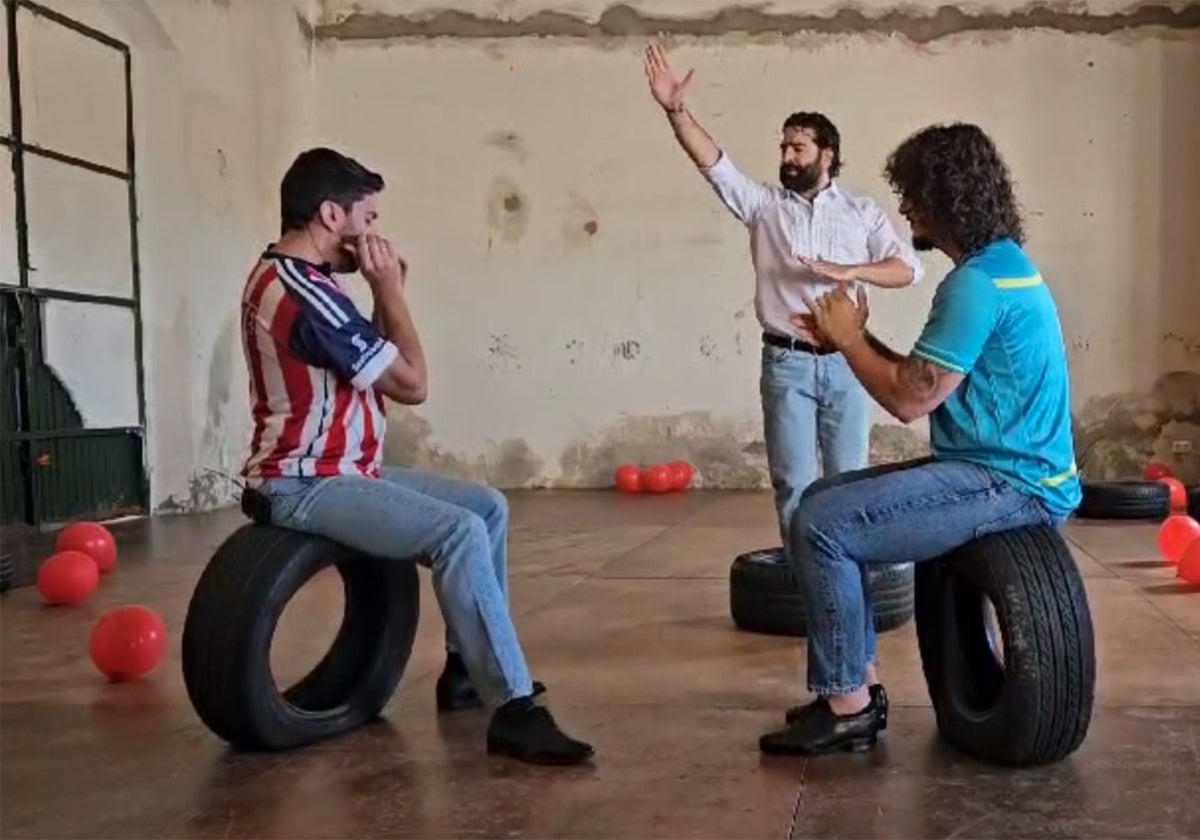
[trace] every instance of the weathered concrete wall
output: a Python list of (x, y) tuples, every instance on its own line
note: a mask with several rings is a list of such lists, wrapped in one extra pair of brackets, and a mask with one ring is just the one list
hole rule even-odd
[[(277, 183), (282, 168), (294, 152), (293, 138), (305, 132), (311, 110), (309, 49), (296, 17), (307, 3), (214, 2), (154, 3), (143, 0), (51, 0), (49, 7), (127, 43), (131, 47), (134, 104), (150, 477), (154, 507), (190, 510), (228, 502), (235, 487), (221, 474), (236, 474), (248, 439), (246, 380), (236, 328), (240, 288), (258, 249), (277, 231)], [(123, 98), (120, 78), (96, 80), (96, 54), (104, 50), (69, 32), (67, 38), (41, 43), (30, 39), (22, 81), (27, 115), (42, 112), (55, 121), (43, 145), (93, 158), (111, 146), (121, 153), (109, 164), (124, 168)], [(95, 259), (88, 233), (127, 229), (120, 192), (111, 206), (70, 222), (78, 259)], [(76, 337), (73, 354), (95, 354), (97, 337)], [(127, 364), (113, 364), (102, 375), (121, 383), (132, 374)], [(5, 212), (6, 263), (16, 259), (7, 246), (13, 221)], [(70, 206), (79, 196), (70, 191), (54, 198)], [(48, 227), (31, 224), (31, 237), (48, 235)], [(97, 147), (97, 132), (113, 143)], [(43, 189), (30, 202), (50, 199)]]
[[(1068, 334), (1084, 470), (1094, 476), (1130, 475), (1152, 456), (1168, 457), (1184, 475), (1197, 478), (1200, 447), (1200, 288), (1195, 267), (1200, 261), (1200, 96), (1200, 3), (1130, 9), (1116, 2), (1034, 10), (1017, 3), (913, 4), (867, 12), (802, 1), (738, 8), (694, 1), (627, 4), (441, 3), (325, 2), (311, 27), (316, 42), (317, 120), (322, 133), (387, 176), (383, 224), (409, 252), (414, 270), (410, 296), (431, 357), (432, 398), (418, 410), (392, 412), (388, 458), (513, 485), (604, 484), (619, 461), (694, 458), (709, 484), (752, 486), (765, 482), (757, 393), (758, 344), (745, 235), (686, 161), (647, 92), (639, 55), (648, 33), (666, 32), (676, 67), (697, 69), (692, 109), (739, 163), (766, 180), (774, 177), (778, 127), (786, 113), (802, 108), (826, 111), (843, 130), (846, 184), (896, 208), (878, 172), (888, 151), (911, 131), (935, 121), (977, 120), (995, 135), (1014, 170), (1029, 222), (1030, 248), (1054, 287)], [(875, 295), (874, 328), (903, 351), (912, 344), (947, 261), (927, 256), (928, 281), (915, 289)], [(889, 459), (922, 450), (926, 427), (900, 428), (878, 411), (872, 457)], [(1188, 441), (1193, 454), (1171, 454), (1176, 439)]]
[[(1200, 478), (1200, 281), (1200, 196), (1199, 3), (1128, 10), (1124, 3), (1094, 2), (1035, 12), (1018, 3), (907, 4), (865, 12), (805, 1), (728, 8), (707, 0), (612, 5), (596, 2), (439, 2), (51, 0), (51, 6), (130, 43), (133, 57), (152, 502), (163, 510), (187, 510), (227, 503), (248, 439), (246, 380), (236, 329), (238, 293), (251, 260), (277, 229), (277, 180), (296, 150), (315, 143), (336, 143), (386, 174), (385, 225), (412, 258), (411, 298), (433, 363), (432, 399), (418, 410), (391, 409), (387, 458), (515, 486), (605, 484), (619, 461), (692, 458), (709, 485), (762, 486), (766, 469), (757, 397), (758, 337), (745, 235), (687, 163), (647, 93), (639, 55), (649, 32), (667, 31), (673, 61), (699, 73), (692, 106), (746, 169), (771, 179), (780, 120), (797, 107), (824, 109), (844, 130), (847, 184), (895, 207), (878, 173), (886, 153), (911, 130), (941, 119), (978, 119), (994, 133), (1014, 167), (1030, 221), (1031, 247), (1057, 292), (1069, 336), (1083, 464), (1093, 476), (1130, 475), (1148, 458), (1170, 456), (1171, 440), (1191, 440), (1193, 453), (1174, 455), (1177, 470)], [(90, 66), (58, 52), (37, 58), (51, 82), (39, 106), (89, 155), (99, 128), (80, 106), (55, 110), (47, 96), (96, 97)], [(946, 261), (930, 255), (925, 285), (874, 297), (874, 329), (902, 350), (915, 338)], [(901, 428), (877, 411), (873, 456), (890, 459), (922, 451), (926, 427)], [(111, 220), (96, 215), (96, 230), (81, 222), (75, 257), (95, 257)], [(0, 256), (12, 255), (10, 225), (3, 225)]]

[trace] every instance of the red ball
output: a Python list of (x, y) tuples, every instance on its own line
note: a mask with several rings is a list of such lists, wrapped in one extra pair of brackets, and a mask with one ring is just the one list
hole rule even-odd
[(677, 490), (686, 490), (690, 485), (694, 476), (694, 468), (688, 463), (684, 461), (676, 461), (669, 465), (672, 478), (672, 489)]
[(1186, 514), (1173, 514), (1166, 519), (1160, 529), (1158, 539), (1159, 547), (1164, 559), (1172, 563), (1179, 563), (1184, 552), (1195, 539), (1200, 538), (1200, 523)]
[(44, 561), (40, 567), (37, 579), (37, 589), (45, 602), (52, 605), (73, 605), (83, 603), (96, 591), (99, 583), (99, 572), (96, 562), (87, 554), (77, 551), (63, 551), (55, 554)]
[(626, 464), (619, 467), (616, 472), (615, 478), (615, 482), (618, 489), (625, 493), (634, 494), (642, 492), (642, 479), (641, 472), (636, 465)]
[(140, 678), (155, 668), (164, 657), (167, 647), (167, 632), (165, 624), (155, 612), (143, 606), (127, 605), (109, 610), (99, 619), (92, 632), (89, 644), (89, 653), (96, 668), (110, 680), (115, 682)]
[(1170, 468), (1167, 464), (1160, 462), (1151, 462), (1145, 468), (1143, 474), (1144, 481), (1155, 481), (1161, 478), (1173, 476)]
[(653, 493), (664, 493), (670, 491), (672, 487), (672, 476), (670, 468), (666, 465), (659, 464), (650, 467), (642, 474), (642, 484)]
[(1177, 576), (1187, 582), (1194, 584), (1200, 584), (1200, 538), (1192, 540), (1183, 553), (1178, 566)]
[(58, 535), (56, 545), (57, 551), (80, 551), (92, 557), (101, 573), (106, 573), (115, 568), (117, 555), (116, 541), (110, 531), (102, 525), (94, 522), (76, 522), (65, 527)]
[(1187, 510), (1187, 490), (1183, 483), (1178, 479), (1168, 475), (1155, 479), (1155, 480), (1168, 486), (1170, 491), (1170, 508), (1172, 512), (1182, 512)]

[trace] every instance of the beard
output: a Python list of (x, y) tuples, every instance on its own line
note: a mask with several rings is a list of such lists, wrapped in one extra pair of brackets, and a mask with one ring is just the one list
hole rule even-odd
[(920, 251), (931, 251), (936, 247), (933, 241), (926, 236), (914, 235), (912, 238), (912, 243), (915, 250)]
[(335, 273), (348, 274), (357, 272), (360, 266), (357, 257), (348, 245), (353, 246), (356, 242), (356, 237), (343, 237), (330, 264)]
[(787, 189), (799, 193), (806, 192), (816, 187), (820, 182), (822, 172), (819, 161), (815, 161), (807, 166), (796, 166), (784, 164), (779, 167), (779, 179), (782, 186)]

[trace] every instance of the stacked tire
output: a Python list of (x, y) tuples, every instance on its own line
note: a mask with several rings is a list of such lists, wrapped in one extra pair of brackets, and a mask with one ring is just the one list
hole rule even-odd
[[(785, 556), (782, 548), (769, 548), (745, 553), (735, 557), (730, 569), (730, 609), (733, 622), (741, 630), (775, 636), (807, 637), (808, 624), (803, 587)], [(876, 632), (885, 632), (902, 626), (912, 618), (914, 613), (914, 574), (913, 563), (876, 566), (867, 572)]]

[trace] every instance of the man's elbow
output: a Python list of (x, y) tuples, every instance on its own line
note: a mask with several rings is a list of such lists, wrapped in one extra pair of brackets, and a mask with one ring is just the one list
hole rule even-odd
[(893, 416), (903, 424), (908, 425), (924, 417), (928, 412), (912, 406), (899, 406), (891, 412)]
[(428, 394), (428, 385), (426, 377), (415, 370), (407, 370), (399, 372), (388, 370), (379, 378), (374, 387), (394, 402), (405, 405), (420, 405), (426, 401)]
[(887, 411), (904, 425), (908, 425), (926, 416), (932, 411), (932, 407), (903, 396), (894, 396), (885, 407)]
[(397, 390), (397, 396), (392, 398), (397, 402), (406, 405), (419, 405), (424, 403), (428, 396), (428, 382), (422, 377), (414, 377), (411, 381), (403, 383)]

